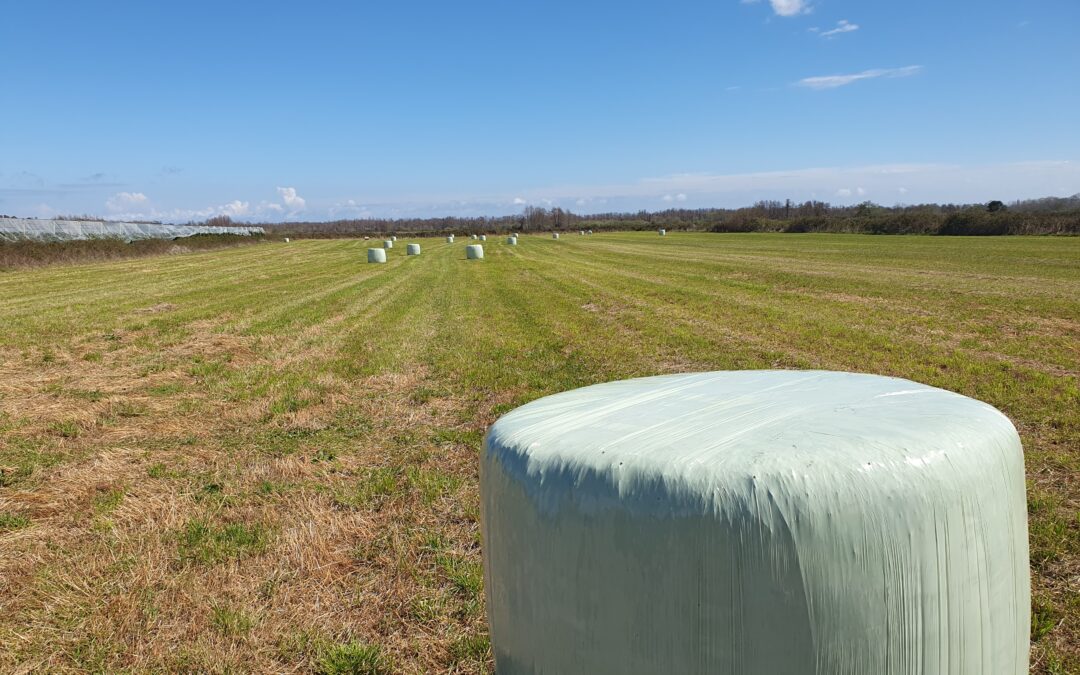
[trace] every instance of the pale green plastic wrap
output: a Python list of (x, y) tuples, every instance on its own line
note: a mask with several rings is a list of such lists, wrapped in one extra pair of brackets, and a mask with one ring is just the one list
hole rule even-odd
[(1018, 434), (1007, 418), (989, 405), (957, 394), (900, 379), (833, 372), (745, 371), (665, 376), (603, 384), (547, 397), (510, 412), (492, 425), (480, 461), (485, 580), (492, 643), (499, 673), (598, 673), (857, 674), (1026, 673), (1030, 598), (1023, 456)]
[(369, 263), (385, 263), (387, 259), (386, 256), (386, 252), (384, 249), (368, 248), (367, 251), (367, 259)]
[(511, 236), (507, 238), (506, 243), (509, 245), (515, 245), (515, 247), (518, 243), (518, 240), (516, 236)]
[(487, 240), (487, 236), (485, 235), (480, 235), (479, 239), (482, 241), (486, 241)]
[(483, 245), (475, 244), (466, 246), (466, 255), (467, 259), (483, 259), (484, 257)]
[(452, 235), (446, 237), (446, 243), (454, 243), (455, 237)]
[(421, 255), (421, 248), (420, 244), (411, 243), (408, 244), (406, 249), (407, 255)]
[(395, 243), (391, 240), (384, 240), (383, 245), (384, 249), (392, 249), (393, 247), (393, 243)]

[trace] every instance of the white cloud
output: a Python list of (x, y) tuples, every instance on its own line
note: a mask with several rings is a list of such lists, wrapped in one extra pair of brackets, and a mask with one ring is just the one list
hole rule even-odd
[(861, 80), (871, 79), (884, 77), (889, 78), (907, 77), (917, 74), (922, 70), (922, 66), (914, 65), (900, 68), (888, 69), (872, 69), (853, 74), (808, 77), (798, 81), (797, 86), (820, 90), (836, 88), (851, 84)]
[(235, 200), (217, 208), (222, 215), (226, 215), (230, 217), (241, 217), (249, 214), (250, 207), (250, 203), (238, 200)]
[(687, 198), (687, 195), (683, 193), (679, 193), (674, 195), (668, 194), (663, 195), (661, 199), (666, 202), (685, 202)]
[(850, 197), (852, 193), (851, 189), (847, 188), (841, 188), (836, 191), (836, 196), (841, 197)]
[(120, 192), (107, 199), (106, 204), (106, 208), (112, 212), (118, 212), (131, 209), (148, 202), (147, 196), (142, 193)]
[(790, 17), (809, 12), (810, 8), (809, 4), (803, 0), (770, 0), (770, 3), (775, 13), (780, 16)]
[(846, 20), (840, 20), (835, 28), (821, 33), (820, 35), (827, 38), (841, 34), (859, 30), (859, 26), (857, 24), (851, 23)]
[(278, 187), (276, 188), (286, 206), (293, 212), (299, 211), (304, 209), (306, 205), (306, 200), (298, 195), (296, 189), (292, 187)]
[(524, 205), (528, 202), (526, 200), (520, 197), (515, 197), (512, 202), (515, 205)]
[(862, 187), (857, 187), (856, 189), (856, 193), (860, 196), (865, 196), (866, 194), (866, 190)]
[[(787, 17), (810, 13), (812, 9), (810, 3), (805, 0), (768, 0), (773, 10), (777, 15)], [(740, 0), (744, 4), (754, 4), (759, 0)]]

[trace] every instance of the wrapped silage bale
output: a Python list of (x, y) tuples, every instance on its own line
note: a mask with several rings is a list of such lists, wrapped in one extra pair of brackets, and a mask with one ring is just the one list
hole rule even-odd
[(450, 243), (450, 244), (454, 243), (455, 237), (452, 235), (446, 237), (446, 243)]
[(662, 228), (658, 230), (658, 234), (661, 236), (666, 236), (666, 230)]
[(412, 243), (408, 243), (406, 251), (408, 255), (421, 255), (421, 249), (420, 244)]
[(391, 240), (384, 240), (383, 245), (384, 249), (392, 249), (393, 247), (393, 241)]
[(579, 232), (579, 236), (585, 236), (585, 234), (586, 234), (584, 230), (580, 230)]
[(482, 241), (486, 241), (487, 239), (486, 235), (480, 235), (479, 239)]
[(559, 233), (555, 232), (557, 233), (553, 233), (552, 238), (556, 240), (559, 239)]
[(747, 371), (673, 375), (601, 384), (537, 400), (503, 416), (488, 431), (481, 460), (481, 498), (488, 619), (498, 673), (853, 673), (858, 674), (1027, 673), (1030, 594), (1024, 473), (1021, 441), (1009, 419), (987, 404), (947, 391), (895, 378), (834, 372)]
[(591, 230), (587, 230), (587, 234), (590, 235), (594, 234), (593, 233), (593, 230), (589, 229)]
[(396, 236), (392, 236), (391, 239), (391, 241), (395, 242), (397, 241), (397, 237)]
[(474, 234), (470, 236), (472, 240), (476, 240), (478, 239), (478, 235)]
[(474, 245), (466, 245), (466, 251), (467, 259), (483, 259), (484, 253), (482, 245), (476, 244)]
[(286, 238), (288, 237), (284, 238), (284, 243), (290, 243), (290, 238)]
[(367, 251), (367, 257), (368, 263), (385, 263), (387, 260), (385, 249), (375, 248), (369, 248)]
[(511, 236), (509, 238), (508, 236), (506, 243), (509, 245), (517, 246), (518, 240), (516, 236)]

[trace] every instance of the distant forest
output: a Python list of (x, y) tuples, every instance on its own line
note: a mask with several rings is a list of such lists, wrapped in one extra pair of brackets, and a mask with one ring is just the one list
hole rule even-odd
[[(589, 229), (596, 231), (667, 229), (676, 230), (722, 232), (852, 233), (957, 235), (1080, 235), (1080, 193), (1071, 197), (1059, 198), (1054, 197), (1005, 203), (996, 200), (985, 204), (928, 204), (886, 207), (867, 202), (851, 206), (838, 206), (823, 202), (761, 201), (749, 207), (736, 209), (670, 209), (656, 212), (576, 214), (561, 208), (526, 207), (521, 214), (497, 217), (390, 219), (374, 218), (313, 222), (260, 223), (270, 235), (294, 237), (342, 237), (384, 234), (543, 232)], [(227, 218), (218, 217), (210, 224), (226, 224)]]

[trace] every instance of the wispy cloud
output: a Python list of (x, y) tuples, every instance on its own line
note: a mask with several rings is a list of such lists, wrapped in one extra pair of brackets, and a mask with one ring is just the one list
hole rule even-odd
[[(769, 0), (769, 3), (777, 16), (790, 17), (808, 13), (812, 10), (810, 3), (805, 0)], [(742, 0), (743, 4), (752, 4), (758, 2), (758, 0)]]
[(835, 28), (820, 33), (821, 37), (828, 38), (845, 33), (853, 32), (859, 30), (859, 26), (846, 20), (840, 20)]
[(921, 72), (922, 66), (914, 65), (900, 68), (886, 69), (873, 69), (851, 74), (808, 77), (797, 81), (797, 86), (819, 90), (836, 88), (852, 84), (862, 80), (881, 78), (895, 78), (912, 76)]

